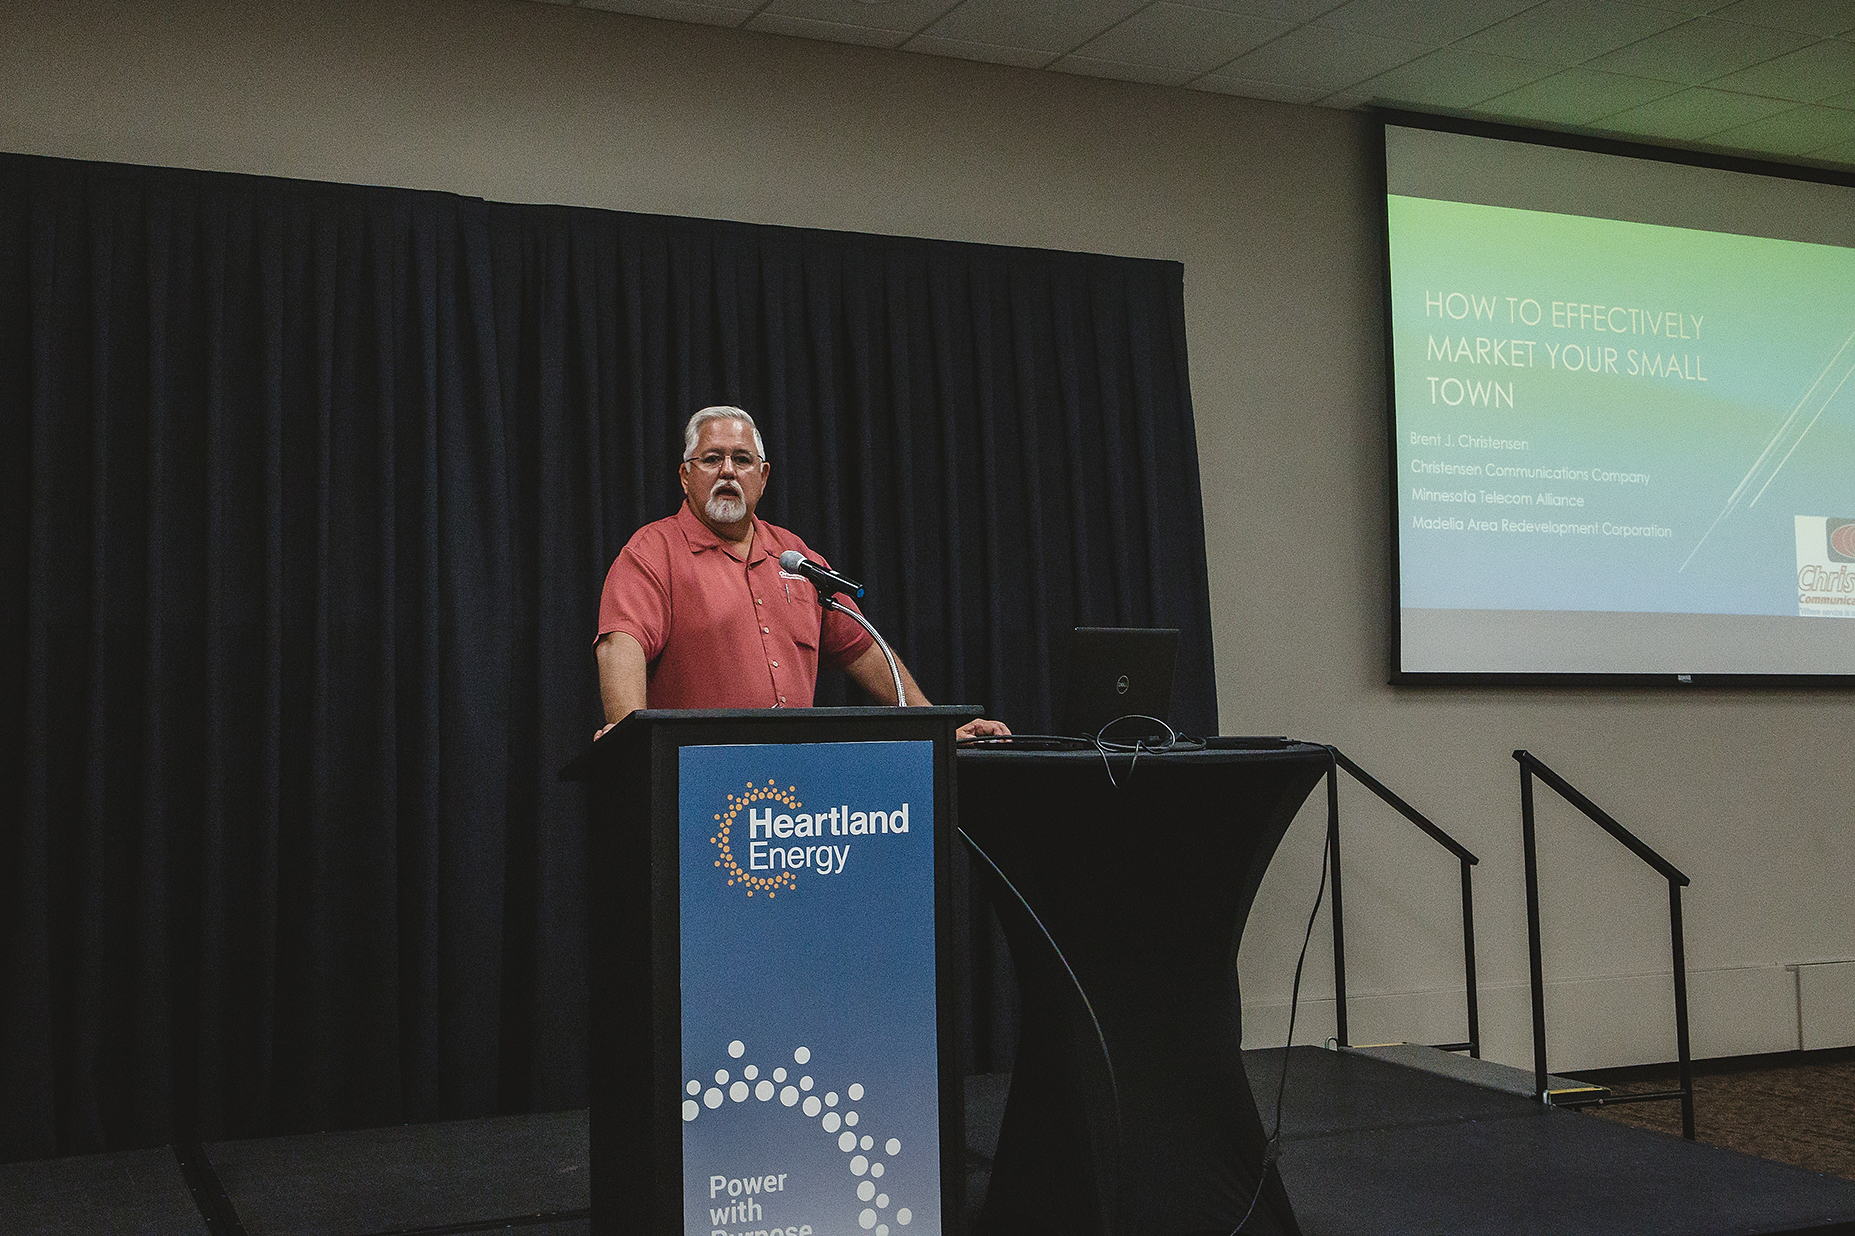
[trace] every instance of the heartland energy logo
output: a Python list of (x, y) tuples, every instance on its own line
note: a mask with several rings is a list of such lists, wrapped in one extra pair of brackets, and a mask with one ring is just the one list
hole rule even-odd
[(851, 838), (905, 834), (910, 831), (910, 803), (904, 802), (887, 810), (851, 810), (848, 803), (807, 811), (795, 785), (780, 789), (771, 778), (761, 786), (749, 780), (743, 793), (726, 795), (726, 808), (714, 815), (718, 830), (710, 839), (719, 853), (714, 865), (723, 872), (729, 886), (743, 887), (748, 898), (762, 892), (771, 900), (779, 891), (796, 891), (798, 872), (808, 871), (821, 876), (841, 875), (851, 855)]

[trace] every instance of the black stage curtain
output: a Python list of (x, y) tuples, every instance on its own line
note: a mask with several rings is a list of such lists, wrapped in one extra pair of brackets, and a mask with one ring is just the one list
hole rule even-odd
[[(635, 526), (674, 510), (681, 421), (707, 402), (741, 403), (760, 419), (774, 469), (763, 510), (871, 585), (868, 609), (938, 702), (980, 702), (1021, 730), (1048, 731), (1064, 630), (1076, 624), (1182, 627), (1177, 715), (1187, 731), (1216, 730), (1206, 570), (1178, 264), (480, 201), (451, 195), (0, 156), (0, 1107), (0, 1157), (14, 1159), (160, 1143), (581, 1106), (586, 1094), (585, 845), (581, 789), (554, 781), (600, 720), (590, 648), (604, 570)], [(996, 1067), (1012, 1014), (980, 965), (976, 1068)]]

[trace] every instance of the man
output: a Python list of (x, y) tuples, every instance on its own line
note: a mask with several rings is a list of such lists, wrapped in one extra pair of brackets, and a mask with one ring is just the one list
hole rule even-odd
[[(637, 708), (748, 708), (812, 706), (820, 659), (838, 667), (880, 704), (895, 703), (895, 686), (882, 651), (852, 618), (822, 609), (810, 580), (782, 571), (779, 554), (794, 548), (813, 561), (823, 562), (797, 535), (754, 517), (770, 471), (761, 437), (749, 413), (730, 405), (697, 410), (686, 425), (684, 457), (678, 475), (686, 500), (674, 515), (638, 529), (610, 568), (602, 595), (596, 653), (606, 723), (595, 738)], [(980, 719), (959, 728), (961, 738), (1009, 734), (1001, 722)], [(929, 704), (905, 666), (900, 672), (907, 705)]]

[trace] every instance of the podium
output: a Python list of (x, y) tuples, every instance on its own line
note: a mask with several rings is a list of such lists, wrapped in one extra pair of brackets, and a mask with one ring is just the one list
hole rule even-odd
[(872, 1232), (884, 1236), (962, 1230), (962, 1088), (956, 1060), (956, 984), (948, 873), (955, 820), (953, 731), (977, 712), (971, 708), (635, 711), (560, 774), (590, 787), (591, 1225), (594, 1233)]
[[(1234, 1230), (1255, 1195), (1266, 1141), (1243, 1066), (1236, 961), (1239, 938), (1265, 868), (1290, 822), (1331, 762), (1325, 747), (1283, 743), (1272, 747), (1104, 757), (1095, 751), (964, 750), (958, 756), (960, 819), (1008, 940), (1022, 995), (1023, 1023), (980, 1230), (981, 1236), (1173, 1236)], [(1244, 1233), (1298, 1233), (1286, 1195), (1272, 1166)]]

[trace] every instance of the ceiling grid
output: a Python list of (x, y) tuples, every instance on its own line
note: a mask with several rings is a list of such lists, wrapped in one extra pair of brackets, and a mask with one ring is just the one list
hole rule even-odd
[(1390, 105), (1855, 169), (1855, 0), (1056, 0), (564, 0), (578, 7), (1335, 108)]

